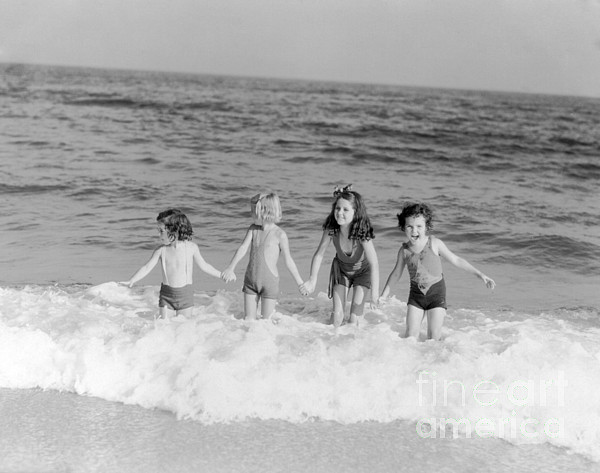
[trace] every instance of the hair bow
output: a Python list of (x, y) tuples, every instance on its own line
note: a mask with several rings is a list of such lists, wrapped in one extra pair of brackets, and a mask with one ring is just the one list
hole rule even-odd
[(255, 195), (251, 198), (251, 204), (253, 205), (257, 204), (260, 200), (268, 195), (269, 194), (264, 193), (260, 193)]
[(333, 195), (336, 197), (342, 194), (343, 193), (348, 192), (352, 190), (352, 184), (350, 184), (344, 187), (336, 186), (334, 189)]

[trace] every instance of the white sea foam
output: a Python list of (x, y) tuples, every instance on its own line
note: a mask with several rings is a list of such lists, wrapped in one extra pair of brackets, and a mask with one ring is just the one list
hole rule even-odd
[(427, 342), (402, 338), (406, 305), (393, 297), (381, 309), (368, 311), (360, 328), (344, 326), (336, 331), (325, 323), (331, 303), (323, 293), (314, 298), (282, 298), (273, 322), (248, 322), (238, 319), (242, 309), (239, 292), (197, 293), (193, 317), (154, 321), (158, 288), (149, 286), (129, 289), (112, 282), (93, 287), (28, 286), (20, 288), (0, 288), (0, 386), (10, 388), (39, 388), (65, 391), (174, 412), (177, 416), (207, 423), (238, 421), (251, 418), (284, 420), (297, 423), (315, 418), (345, 423), (368, 421), (387, 422), (402, 419), (414, 422), (419, 435), (423, 437), (493, 435), (515, 443), (552, 442), (600, 460), (600, 401), (596, 394), (600, 386), (600, 330), (578, 325), (576, 313), (571, 321), (553, 318), (552, 314), (530, 317), (527, 313), (450, 310), (442, 342)]

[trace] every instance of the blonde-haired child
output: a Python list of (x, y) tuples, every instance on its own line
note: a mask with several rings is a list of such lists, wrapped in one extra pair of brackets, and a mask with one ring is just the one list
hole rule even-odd
[(298, 286), (303, 284), (302, 280), (290, 252), (288, 239), (286, 233), (276, 225), (282, 218), (282, 213), (279, 197), (274, 193), (260, 193), (251, 198), (251, 210), (254, 223), (248, 228), (245, 238), (232, 259), (228, 267), (223, 271), (222, 278), (227, 282), (237, 280), (234, 271), (236, 266), (250, 248), (250, 257), (244, 280), (244, 314), (246, 319), (253, 320), (257, 318), (258, 305), (260, 302), (262, 317), (269, 318), (274, 311), (279, 293), (279, 276), (277, 268), (279, 254), (283, 253), (285, 264)]

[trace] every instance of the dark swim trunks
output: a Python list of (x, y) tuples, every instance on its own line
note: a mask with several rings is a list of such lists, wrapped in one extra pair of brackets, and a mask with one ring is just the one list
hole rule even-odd
[(412, 305), (425, 311), (436, 308), (447, 308), (446, 301), (446, 288), (444, 278), (431, 286), (430, 286), (425, 295), (419, 288), (418, 283), (411, 281), (410, 291), (407, 304)]
[(161, 283), (161, 287), (159, 297), (159, 307), (168, 307), (174, 311), (183, 310), (194, 306), (193, 297), (193, 288), (192, 284), (181, 287), (175, 288)]

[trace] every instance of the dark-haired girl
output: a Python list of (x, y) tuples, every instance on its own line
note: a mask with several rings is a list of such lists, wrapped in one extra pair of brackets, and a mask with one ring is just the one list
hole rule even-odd
[[(358, 325), (358, 317), (363, 315), (366, 296), (370, 289), (372, 303), (377, 304), (377, 297), (379, 293), (379, 268), (377, 256), (373, 242), (374, 234), (361, 194), (351, 190), (351, 185), (342, 189), (336, 188), (332, 208), (323, 225), (323, 233), (317, 249), (312, 259), (310, 277), (301, 287), (301, 291), (306, 294), (312, 293), (316, 287), (318, 273), (326, 250), (330, 242), (334, 244), (336, 255), (332, 263), (330, 274), (328, 296), (333, 299), (333, 311), (330, 321), (336, 328), (344, 322), (349, 322)], [(353, 288), (353, 292), (349, 314), (345, 314), (346, 301), (349, 288)]]
[(427, 204), (419, 203), (406, 204), (401, 213), (397, 215), (400, 229), (406, 234), (407, 241), (402, 244), (398, 253), (396, 265), (389, 276), (380, 298), (388, 297), (392, 282), (398, 281), (403, 273), (404, 267), (408, 267), (410, 278), (410, 290), (407, 305), (406, 328), (406, 337), (418, 337), (423, 318), (427, 314), (428, 329), (427, 333), (428, 339), (440, 340), (441, 331), (446, 313), (446, 288), (442, 270), (440, 255), (457, 267), (477, 276), (492, 290), (496, 283), (464, 259), (459, 257), (449, 250), (442, 240), (428, 233), (433, 227), (433, 212)]
[(154, 251), (149, 261), (136, 272), (129, 280), (121, 283), (130, 287), (136, 282), (144, 278), (161, 260), (163, 282), (161, 286), (159, 297), (159, 305), (160, 317), (164, 318), (172, 314), (186, 316), (191, 314), (194, 303), (193, 296), (192, 276), (194, 263), (204, 272), (217, 278), (221, 277), (221, 273), (203, 259), (197, 245), (191, 241), (193, 232), (191, 224), (185, 214), (177, 209), (169, 209), (160, 213), (157, 218), (157, 224), (161, 246)]

